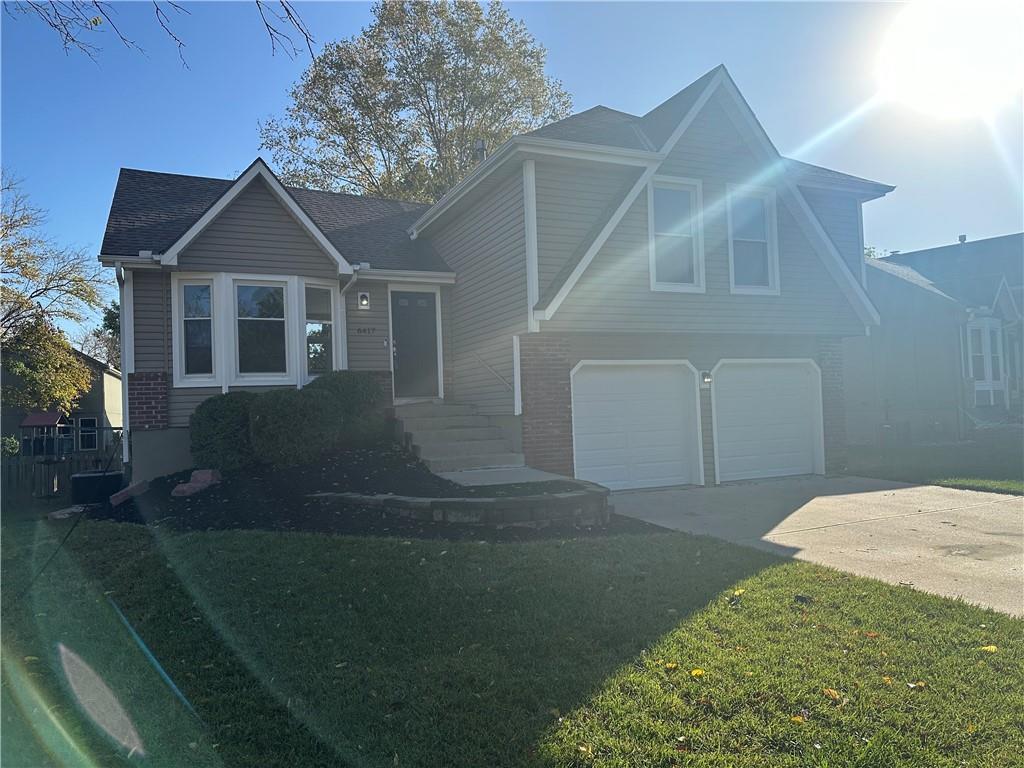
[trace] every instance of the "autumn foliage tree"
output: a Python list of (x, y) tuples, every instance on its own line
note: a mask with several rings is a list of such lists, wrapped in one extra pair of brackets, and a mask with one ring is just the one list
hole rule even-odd
[(261, 137), (286, 181), (298, 185), (432, 202), (457, 183), (476, 164), (475, 145), (479, 140), (492, 149), (513, 136), (569, 114), (572, 101), (560, 82), (545, 75), (546, 50), (536, 42), (523, 23), (512, 18), (500, 2), (492, 2), (485, 8), (474, 2), (378, 2), (373, 8), (374, 21), (353, 38), (327, 44), (291, 91), (291, 103), (284, 116), (261, 125)]
[(91, 373), (57, 325), (59, 321), (81, 322), (90, 311), (100, 307), (101, 267), (79, 251), (59, 246), (43, 234), (44, 213), (34, 206), (12, 178), (4, 174), (2, 184), (2, 213), (0, 217), (0, 254), (2, 258), (2, 285), (0, 289), (0, 351), (3, 375), (2, 394), (4, 404), (33, 409), (55, 408), (68, 412), (91, 384)]

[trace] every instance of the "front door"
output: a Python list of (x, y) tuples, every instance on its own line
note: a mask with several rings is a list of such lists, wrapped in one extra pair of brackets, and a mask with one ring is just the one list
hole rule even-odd
[(438, 351), (436, 295), (431, 292), (395, 291), (391, 294), (391, 312), (394, 394), (396, 398), (430, 398), (439, 396), (438, 381)]

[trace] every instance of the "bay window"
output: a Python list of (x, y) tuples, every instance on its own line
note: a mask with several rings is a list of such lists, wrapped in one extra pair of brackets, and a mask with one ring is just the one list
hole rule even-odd
[(704, 291), (704, 268), (703, 237), (701, 221), (701, 183), (695, 180), (661, 177), (654, 180), (648, 189), (650, 273), (651, 290), (699, 292)]
[(176, 273), (172, 278), (173, 386), (178, 387), (219, 387), (224, 391), (235, 384), (255, 386), (290, 384), (299, 386), (316, 376), (344, 366), (344, 317), (338, 317), (339, 287), (335, 281), (291, 276), (265, 276), (219, 273)]
[(235, 284), (237, 333), (236, 338), (237, 369), (238, 375), (253, 374), (287, 374), (287, 321), (285, 311), (285, 284), (256, 284), (246, 282)]
[(730, 186), (727, 191), (727, 217), (729, 245), (730, 285), (733, 293), (779, 294), (779, 276), (775, 196), (773, 190), (748, 187)]
[(1003, 331), (1001, 321), (997, 318), (987, 317), (973, 319), (968, 324), (966, 357), (968, 364), (967, 374), (974, 384), (974, 405), (979, 406), (1006, 406), (1006, 390), (1003, 354)]

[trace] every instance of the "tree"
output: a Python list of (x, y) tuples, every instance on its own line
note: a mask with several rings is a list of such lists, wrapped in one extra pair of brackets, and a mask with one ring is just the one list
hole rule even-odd
[[(128, 48), (143, 52), (142, 48), (115, 23), (115, 9), (111, 3), (100, 0), (23, 0), (4, 4), (4, 10), (14, 18), (15, 13), (33, 15), (52, 29), (61, 39), (65, 51), (76, 50), (94, 59), (100, 50), (94, 42), (94, 35), (108, 27), (119, 42)], [(280, 49), (290, 57), (295, 57), (304, 46), (312, 56), (313, 37), (291, 2), (287, 0), (268, 1), (256, 0), (255, 4), (265, 30), (269, 36), (272, 54)], [(155, 21), (176, 46), (183, 63), (185, 43), (174, 30), (170, 14), (190, 14), (187, 9), (173, 0), (151, 0)]]
[(104, 362), (116, 368), (120, 368), (120, 309), (118, 301), (111, 301), (103, 310), (102, 321), (100, 325), (85, 333), (79, 340), (79, 349), (84, 353)]
[(2, 361), (2, 396), (4, 404), (32, 410), (59, 410), (64, 413), (69, 413), (81, 395), (91, 387), (93, 373), (73, 348), (64, 334), (38, 312), (34, 317), (19, 326), (15, 333), (4, 339)]
[(40, 312), (51, 321), (81, 322), (89, 311), (101, 305), (100, 288), (103, 283), (101, 267), (80, 251), (58, 246), (43, 234), (44, 212), (32, 205), (15, 180), (5, 173), (2, 177), (2, 208), (0, 214), (0, 253), (2, 257), (0, 297), (0, 344), (16, 333), (22, 325), (34, 321)]
[(2, 260), (0, 295), (0, 353), (2, 360), (4, 404), (36, 409), (58, 408), (68, 412), (80, 394), (88, 390), (92, 374), (56, 325), (58, 321), (81, 322), (88, 312), (100, 306), (101, 268), (81, 252), (58, 246), (42, 233), (43, 212), (33, 206), (14, 180), (2, 174), (3, 203), (0, 218), (0, 253)]
[(291, 91), (292, 102), (283, 118), (270, 120), (261, 126), (261, 138), (288, 183), (432, 202), (458, 182), (476, 164), (475, 143), (481, 141), (493, 148), (513, 136), (569, 114), (571, 99), (558, 81), (544, 75), (546, 49), (536, 42), (523, 23), (512, 19), (500, 2), (493, 2), (484, 10), (477, 2), (379, 2), (373, 7), (374, 21), (356, 37), (327, 44)]

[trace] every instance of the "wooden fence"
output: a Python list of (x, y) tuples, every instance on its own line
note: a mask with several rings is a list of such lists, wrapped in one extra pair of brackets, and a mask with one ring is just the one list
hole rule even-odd
[(71, 476), (78, 473), (93, 470), (119, 471), (123, 468), (120, 440), (100, 440), (97, 450), (65, 453), (61, 454), (21, 455), (3, 458), (1, 476), (5, 495), (12, 493), (23, 494), (27, 493), (40, 498), (70, 496)]

